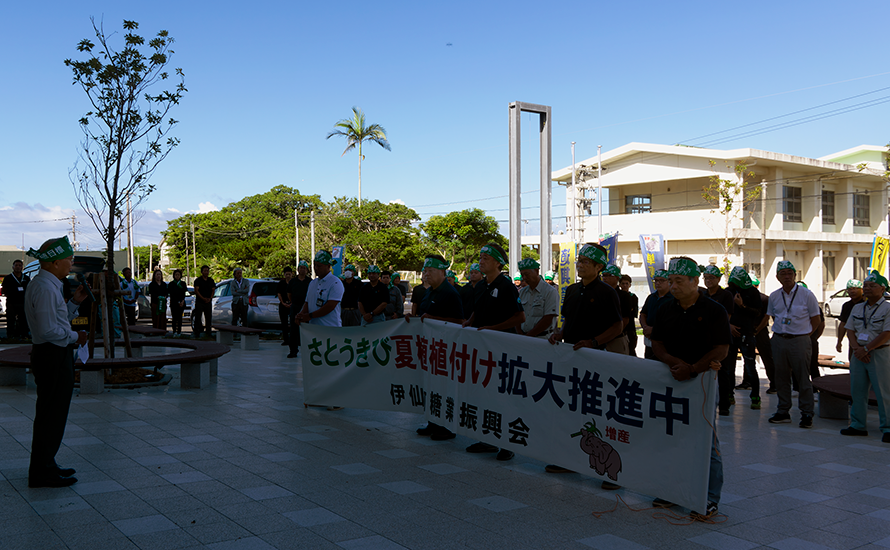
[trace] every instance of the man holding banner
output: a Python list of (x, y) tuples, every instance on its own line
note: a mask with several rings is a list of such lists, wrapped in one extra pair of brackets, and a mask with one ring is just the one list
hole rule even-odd
[[(674, 301), (667, 304), (659, 312), (659, 320), (652, 333), (653, 350), (657, 358), (669, 366), (674, 380), (685, 381), (694, 379), (700, 374), (707, 376), (710, 370), (720, 370), (720, 361), (725, 358), (732, 340), (728, 316), (724, 308), (700, 294), (698, 290), (700, 271), (695, 262), (687, 257), (677, 257), (670, 261), (668, 272)], [(693, 512), (693, 518), (709, 518), (717, 513), (723, 485), (723, 468), (716, 431), (713, 432), (708, 485), (708, 504), (704, 513)], [(705, 408), (706, 420), (712, 425), (714, 418), (712, 396), (710, 406)], [(661, 507), (671, 507), (672, 503), (657, 498), (652, 504)]]
[(316, 325), (341, 327), (340, 302), (343, 298), (343, 282), (331, 272), (331, 266), (335, 263), (330, 252), (322, 250), (316, 253), (313, 264), (317, 277), (310, 282), (305, 300), (300, 311), (295, 318), (298, 323), (305, 322)]
[[(471, 326), (480, 330), (484, 329), (512, 333), (516, 333), (516, 328), (526, 320), (516, 287), (500, 272), (507, 263), (507, 253), (503, 248), (493, 242), (481, 247), (479, 265), (487, 281), (486, 292), (480, 296), (473, 313), (463, 326)], [(498, 451), (497, 460), (503, 461), (510, 460), (515, 455), (512, 451), (482, 442), (478, 442), (466, 448), (469, 453), (485, 453)]]
[(519, 328), (520, 334), (547, 339), (550, 334), (554, 320), (558, 312), (559, 303), (557, 290), (544, 282), (539, 275), (540, 264), (533, 259), (527, 258), (520, 261), (518, 265), (522, 278), (527, 285), (519, 289), (519, 296), (526, 318)]

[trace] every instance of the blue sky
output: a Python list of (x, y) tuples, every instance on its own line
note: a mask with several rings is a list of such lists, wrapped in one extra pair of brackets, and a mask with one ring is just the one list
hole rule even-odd
[[(137, 20), (145, 36), (166, 28), (175, 39), (173, 66), (183, 68), (189, 92), (174, 113), (181, 145), (159, 167), (152, 181), (157, 186), (136, 229), (138, 245), (158, 241), (166, 220), (188, 211), (206, 211), (283, 184), (326, 199), (357, 193), (357, 153), (341, 155), (345, 142), (324, 135), (356, 105), (386, 129), (393, 151), (368, 146), (363, 167), (363, 198), (403, 202), (425, 216), (470, 207), (481, 207), (500, 220), (507, 220), (506, 198), (507, 190), (507, 107), (512, 100), (544, 104), (553, 108), (553, 169), (571, 164), (570, 141), (579, 160), (630, 142), (705, 144), (699, 136), (890, 87), (885, 25), (890, 11), (887, 1), (856, 2), (856, 11), (839, 12), (835, 2), (737, 2), (640, 2), (335, 2), (181, 2), (172, 7), (124, 2), (17, 2), (4, 7), (0, 62), (5, 78), (0, 90), (4, 131), (0, 133), (0, 245), (33, 246), (68, 229), (68, 223), (46, 221), (78, 214), (80, 243), (96, 250), (102, 242), (77, 203), (68, 177), (81, 137), (77, 122), (89, 105), (62, 60), (79, 55), (74, 48), (81, 38), (91, 38), (90, 16), (103, 19), (106, 30), (119, 30), (123, 19)], [(726, 149), (749, 147), (815, 158), (861, 144), (883, 145), (890, 141), (890, 106), (883, 104), (806, 124), (715, 145)], [(537, 117), (523, 114), (523, 189), (537, 189)], [(812, 114), (890, 95), (889, 89), (804, 114)], [(562, 226), (564, 196), (554, 188), (554, 230)], [(536, 192), (523, 196), (523, 208), (537, 205)], [(528, 234), (539, 232), (533, 220)]]

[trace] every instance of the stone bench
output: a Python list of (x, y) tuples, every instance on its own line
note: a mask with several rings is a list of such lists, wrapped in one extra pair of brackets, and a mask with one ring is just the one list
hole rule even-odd
[(264, 330), (233, 325), (214, 325), (211, 327), (217, 331), (217, 343), (228, 345), (234, 345), (234, 335), (238, 333), (241, 337), (241, 350), (259, 350), (259, 336)]
[[(180, 364), (181, 372), (181, 387), (203, 389), (211, 383), (211, 379), (218, 375), (218, 358), (231, 350), (228, 346), (212, 342), (168, 340), (164, 339), (142, 339), (132, 343), (135, 357), (96, 358), (90, 359), (86, 365), (76, 362), (74, 368), (80, 371), (80, 394), (96, 394), (104, 392), (104, 369), (137, 367), (144, 368)], [(20, 379), (13, 380), (10, 385), (25, 385), (25, 369), (30, 367), (30, 344), (0, 351), (0, 366), (7, 370), (14, 369), (20, 373)], [(144, 357), (140, 350), (144, 347), (166, 347), (181, 348), (188, 350), (181, 353)], [(123, 342), (117, 342), (118, 346), (123, 346)], [(96, 346), (102, 346), (100, 340)], [(137, 348), (141, 352), (136, 356)]]
[(165, 337), (166, 331), (162, 329), (158, 329), (147, 326), (134, 325), (127, 328), (132, 339), (147, 337)]
[[(842, 419), (846, 421), (849, 417), (849, 403), (852, 398), (850, 387), (850, 374), (840, 374), (817, 377), (812, 382), (814, 388), (819, 390), (819, 409), (818, 413), (820, 418)], [(874, 392), (870, 388), (869, 393), (869, 405), (877, 406), (877, 401)]]

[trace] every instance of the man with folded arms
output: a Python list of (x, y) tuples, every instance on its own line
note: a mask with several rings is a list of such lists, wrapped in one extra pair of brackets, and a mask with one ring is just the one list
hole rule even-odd
[(795, 283), (796, 269), (790, 261), (779, 261), (777, 268), (777, 278), (782, 287), (771, 293), (769, 298), (768, 315), (773, 318), (771, 344), (775, 366), (775, 382), (779, 401), (777, 411), (769, 420), (770, 423), (791, 423), (791, 384), (792, 374), (798, 379), (799, 391), (798, 405), (801, 412), (800, 428), (812, 428), (814, 405), (813, 391), (809, 370), (812, 348), (810, 334), (817, 329), (820, 322), (820, 309), (816, 298), (810, 290)]
[(54, 461), (63, 439), (74, 386), (74, 348), (87, 342), (87, 332), (71, 330), (71, 320), (76, 317), (80, 303), (88, 295), (83, 285), (79, 286), (67, 304), (63, 300), (63, 281), (71, 271), (74, 252), (67, 236), (46, 241), (38, 250), (30, 249), (28, 255), (40, 260), (40, 270), (25, 291), (25, 313), (32, 335), (31, 369), (37, 388), (29, 474), (29, 487), (67, 487), (75, 483), (74, 470), (60, 468)]
[(882, 296), (888, 287), (888, 280), (877, 271), (872, 271), (863, 283), (863, 293), (864, 300), (853, 307), (846, 329), (846, 333), (852, 352), (850, 367), (850, 377), (852, 401), (850, 426), (840, 431), (841, 435), (867, 436), (866, 424), (869, 386), (873, 389), (877, 401), (882, 442), (890, 444), (890, 425), (887, 418), (887, 412), (890, 405), (890, 332), (890, 303)]

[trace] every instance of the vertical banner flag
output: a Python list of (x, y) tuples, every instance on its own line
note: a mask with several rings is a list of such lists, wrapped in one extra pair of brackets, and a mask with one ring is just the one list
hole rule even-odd
[(871, 263), (870, 270), (876, 270), (884, 276), (888, 276), (888, 252), (890, 252), (890, 238), (875, 234), (871, 256)]
[[(341, 277), (343, 269), (344, 251), (344, 246), (332, 246), (332, 258), (336, 260), (336, 264), (332, 267), (332, 271), (337, 278)], [(357, 273), (355, 277), (358, 277)]]
[(617, 256), (618, 241), (617, 243), (618, 232), (605, 238), (601, 237), (599, 243), (599, 244), (605, 248), (608, 254), (608, 261), (610, 265), (614, 264)]
[[(574, 283), (576, 278), (575, 267), (576, 245), (573, 243), (563, 243), (560, 248), (559, 263), (559, 301), (560, 307), (564, 300), (566, 291), (569, 286)], [(561, 314), (557, 320), (557, 326), (561, 329), (564, 318)]]
[(640, 246), (650, 292), (655, 292), (653, 277), (656, 270), (664, 269), (664, 242), (661, 234), (656, 234), (644, 235), (640, 234)]
[(667, 365), (660, 362), (573, 346), (514, 334), (464, 328), (458, 324), (416, 319), (410, 322), (396, 320), (359, 327), (329, 327), (301, 324), (304, 400), (308, 403), (417, 414), (458, 434), (590, 476), (620, 484), (627, 489), (674, 502), (701, 513), (705, 511), (714, 420), (715, 372), (711, 371), (681, 382), (673, 378)]

